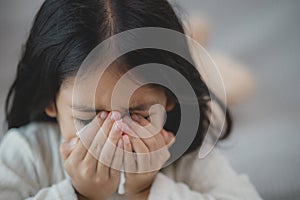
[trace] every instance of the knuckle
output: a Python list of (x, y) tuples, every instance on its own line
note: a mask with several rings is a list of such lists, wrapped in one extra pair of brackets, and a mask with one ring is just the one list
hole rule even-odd
[(81, 169), (81, 175), (83, 178), (87, 178), (92, 177), (92, 170), (90, 166), (84, 165)]
[(70, 175), (71, 171), (70, 168), (71, 170), (69, 162), (67, 160), (63, 165), (65, 170), (66, 170)]
[(120, 137), (117, 133), (118, 132), (112, 131), (109, 137), (112, 142), (116, 142)]
[(99, 130), (99, 134), (106, 135), (107, 131), (107, 126), (106, 128), (105, 123)]
[(102, 183), (102, 177), (98, 176), (96, 176), (95, 179), (95, 183), (99, 185), (100, 184)]
[(142, 148), (141, 153), (146, 154), (150, 153), (149, 152), (148, 148)]
[(149, 138), (147, 142), (146, 142), (148, 145), (151, 151), (154, 151), (158, 149), (158, 145), (156, 140), (152, 138), (150, 140)]
[(109, 159), (107, 155), (102, 153), (100, 156), (100, 161), (103, 165), (107, 165), (109, 163)]
[(93, 142), (89, 149), (89, 153), (91, 153), (93, 155), (97, 155), (101, 152), (102, 146), (100, 142), (98, 141), (94, 141), (96, 142)]

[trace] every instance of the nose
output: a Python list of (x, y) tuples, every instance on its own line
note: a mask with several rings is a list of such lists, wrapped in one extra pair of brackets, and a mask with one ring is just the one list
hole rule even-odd
[(110, 109), (105, 110), (108, 112), (116, 112), (120, 114), (121, 115), (121, 119), (125, 117), (126, 116), (130, 116), (130, 113), (128, 109), (116, 109), (112, 110)]

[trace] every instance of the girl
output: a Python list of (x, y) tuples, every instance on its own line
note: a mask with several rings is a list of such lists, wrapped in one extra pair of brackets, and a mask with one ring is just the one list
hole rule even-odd
[[(18, 66), (17, 76), (9, 92), (6, 104), (6, 113), (9, 131), (1, 141), (0, 152), (0, 195), (1, 199), (166, 199), (261, 199), (246, 177), (237, 175), (218, 151), (214, 149), (206, 159), (200, 160), (197, 155), (210, 122), (209, 91), (199, 74), (192, 64), (169, 52), (155, 49), (146, 49), (134, 51), (123, 55), (111, 64), (109, 69), (105, 71), (97, 86), (94, 96), (89, 95), (89, 78), (80, 80), (80, 84), (76, 84), (76, 74), (87, 55), (100, 43), (112, 36), (127, 30), (144, 27), (160, 27), (184, 33), (182, 25), (168, 2), (163, 0), (46, 0), (37, 14), (22, 57)], [(165, 168), (163, 164), (172, 156), (168, 150), (174, 141), (180, 119), (180, 106), (175, 95), (165, 87), (154, 84), (149, 84), (139, 88), (130, 98), (129, 110), (122, 109), (123, 104), (122, 94), (118, 94), (117, 108), (111, 108), (113, 88), (123, 74), (134, 67), (146, 63), (159, 63), (167, 65), (181, 73), (190, 83), (197, 97), (200, 116), (197, 134), (192, 143), (180, 159)], [(153, 104), (160, 104), (167, 112), (167, 120), (157, 133), (146, 138), (140, 136), (153, 131), (141, 127), (151, 127), (155, 115), (162, 117), (156, 112), (149, 109)], [(125, 174), (125, 195), (116, 194), (120, 183), (121, 167)], [(160, 158), (141, 157), (162, 148)], [(224, 132), (223, 139), (230, 133), (231, 122), (227, 113), (227, 128)], [(76, 136), (78, 128), (84, 127), (78, 136), (88, 135), (90, 139), (85, 140)], [(75, 85), (79, 95), (72, 99)], [(135, 158), (127, 152), (139, 154)], [(89, 77), (93, 74), (87, 72), (85, 77)], [(154, 162), (157, 167), (151, 168)], [(182, 48), (188, 49), (186, 44)]]

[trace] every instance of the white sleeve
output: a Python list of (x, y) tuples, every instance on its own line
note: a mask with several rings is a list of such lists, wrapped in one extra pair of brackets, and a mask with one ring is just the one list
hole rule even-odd
[(157, 175), (150, 190), (149, 199), (150, 200), (162, 199), (177, 200), (185, 199), (190, 200), (239, 200), (262, 200), (248, 179), (248, 177), (244, 175), (237, 175), (230, 166), (226, 159), (217, 151), (214, 151), (206, 158), (201, 161), (195, 153), (193, 157), (189, 156), (176, 164), (171, 173), (176, 175), (172, 178), (160, 172)]
[(165, 175), (159, 172), (156, 177), (152, 185), (148, 199), (149, 200), (163, 199), (174, 200), (180, 200), (184, 199), (189, 200), (215, 200), (209, 195), (204, 195), (196, 191), (192, 191), (187, 185), (182, 182), (176, 182)]
[(50, 187), (42, 189), (33, 197), (28, 198), (25, 200), (51, 200), (55, 199), (64, 200), (76, 200), (77, 198), (77, 197), (71, 184), (69, 180), (67, 179), (65, 180), (53, 185)]
[[(26, 140), (21, 134), (16, 131), (11, 131), (5, 135), (1, 142), (0, 149), (0, 199), (12, 199), (16, 200), (23, 199), (52, 200), (54, 199), (71, 200), (77, 199), (77, 197), (71, 183), (68, 179), (62, 181), (49, 187), (42, 188), (38, 176), (38, 170), (40, 173), (38, 158), (39, 158)], [(48, 174), (42, 174), (44, 180), (50, 179)]]

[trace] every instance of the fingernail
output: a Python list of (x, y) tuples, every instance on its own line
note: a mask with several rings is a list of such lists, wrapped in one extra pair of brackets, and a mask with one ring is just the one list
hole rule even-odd
[(116, 111), (112, 111), (111, 118), (112, 120), (116, 121), (120, 119), (121, 119), (121, 114), (120, 113)]
[(129, 138), (127, 135), (124, 135), (123, 138), (125, 144), (129, 144), (130, 143)]
[(106, 111), (102, 111), (100, 115), (101, 120), (102, 119), (105, 119), (107, 116), (107, 112)]
[(122, 139), (119, 139), (118, 143), (118, 147), (120, 147), (121, 148), (123, 144), (122, 141)]
[(134, 114), (131, 116), (133, 120), (138, 121), (140, 119), (138, 115)]
[(78, 141), (78, 139), (79, 138), (76, 137), (72, 138), (69, 142), (69, 146), (71, 147), (75, 146)]

